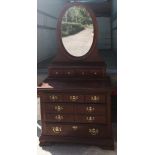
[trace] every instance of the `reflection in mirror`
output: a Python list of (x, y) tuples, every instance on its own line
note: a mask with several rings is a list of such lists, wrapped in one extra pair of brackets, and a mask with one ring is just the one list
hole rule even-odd
[(74, 7), (70, 7), (65, 13), (62, 19), (61, 25), (61, 29), (62, 41), (64, 46), (68, 53), (72, 55), (72, 56), (79, 57), (83, 56), (89, 51), (91, 47), (93, 42), (94, 32), (93, 22), (91, 17), (89, 13), (84, 7), (78, 6), (72, 6)]

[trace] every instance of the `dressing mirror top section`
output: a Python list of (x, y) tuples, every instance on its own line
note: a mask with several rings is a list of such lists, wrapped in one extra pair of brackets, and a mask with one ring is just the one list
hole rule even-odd
[(72, 62), (76, 61), (85, 62), (93, 62), (102, 61), (98, 53), (97, 47), (98, 31), (97, 23), (95, 15), (91, 9), (86, 5), (76, 2), (72, 2), (74, 3), (69, 3), (65, 5), (59, 16), (57, 26), (58, 52), (55, 58), (55, 62)]
[(94, 27), (92, 18), (87, 9), (81, 6), (73, 6), (69, 8), (68, 8), (65, 13), (62, 19), (61, 26), (61, 32), (62, 42), (64, 47), (69, 54), (76, 57), (80, 57), (83, 56), (88, 53), (92, 45), (94, 36)]

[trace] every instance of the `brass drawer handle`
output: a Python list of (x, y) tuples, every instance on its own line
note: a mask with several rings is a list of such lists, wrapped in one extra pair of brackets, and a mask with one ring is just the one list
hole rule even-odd
[(73, 130), (77, 130), (78, 128), (78, 126), (72, 126)]
[(95, 117), (91, 116), (87, 116), (86, 119), (88, 121), (94, 121), (95, 119)]
[(74, 102), (80, 98), (77, 96), (70, 96), (69, 99)]
[(94, 128), (90, 129), (89, 128), (89, 133), (92, 135), (97, 135), (99, 132), (99, 130)]
[(63, 110), (63, 107), (58, 105), (54, 107), (55, 110), (59, 112)]
[(50, 95), (49, 98), (54, 101), (57, 100), (58, 100), (58, 96), (52, 95)]
[(96, 109), (93, 107), (86, 107), (86, 111), (88, 112), (92, 112)]
[(53, 132), (57, 134), (58, 134), (62, 131), (61, 127), (59, 127), (55, 126), (57, 127), (52, 127)]
[(57, 115), (56, 114), (55, 119), (59, 121), (63, 120), (63, 116), (61, 115)]
[(91, 96), (91, 101), (99, 101), (100, 99), (100, 97), (98, 96)]

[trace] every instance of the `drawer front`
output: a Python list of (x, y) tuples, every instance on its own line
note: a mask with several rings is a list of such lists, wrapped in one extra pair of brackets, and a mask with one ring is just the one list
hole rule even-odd
[(111, 136), (111, 132), (107, 126), (103, 126), (91, 125), (92, 126), (88, 125), (87, 126), (85, 125), (73, 125), (75, 124), (69, 125), (52, 124), (47, 124), (45, 128), (44, 134), (46, 135), (61, 136), (76, 136), (81, 137), (79, 136), (86, 137), (109, 137)]
[(96, 94), (92, 95), (87, 95), (85, 96), (86, 102), (95, 103), (106, 103), (106, 95), (101, 95)]
[(67, 94), (65, 95), (64, 96), (64, 101), (67, 102), (84, 102), (84, 95), (71, 94)]
[(83, 104), (85, 105), (80, 104), (82, 105), (77, 105), (76, 107), (78, 115), (79, 114), (99, 114), (106, 115), (106, 106), (104, 105), (99, 105), (95, 104), (97, 105), (91, 104)]
[(76, 122), (83, 123), (96, 123), (105, 124), (106, 122), (106, 116), (102, 116), (90, 115), (80, 115), (76, 116)]
[(64, 114), (47, 114), (45, 115), (45, 119), (46, 121), (55, 122), (74, 122), (75, 118), (74, 120), (74, 115), (72, 115), (66, 114), (68, 115)]
[(54, 104), (45, 104), (45, 108), (46, 112), (53, 113), (74, 113), (74, 108), (72, 104), (68, 104), (64, 105), (66, 104), (56, 103), (52, 103)]

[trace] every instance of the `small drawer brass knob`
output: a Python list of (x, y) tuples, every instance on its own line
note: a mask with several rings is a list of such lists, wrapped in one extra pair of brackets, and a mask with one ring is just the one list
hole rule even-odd
[(97, 135), (99, 132), (99, 130), (94, 128), (90, 129), (89, 128), (89, 133), (92, 135)]

